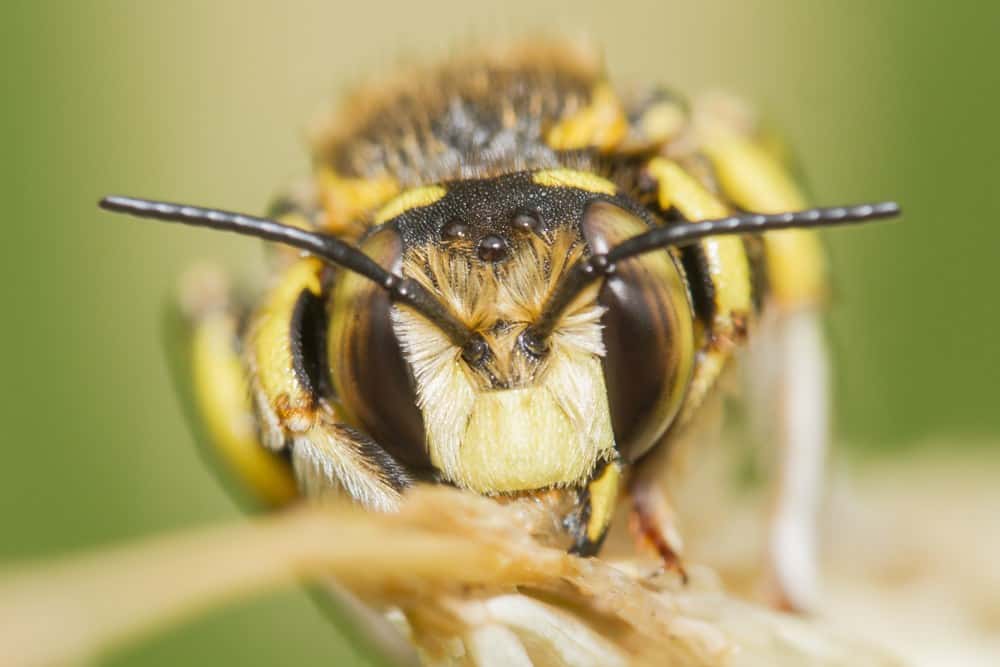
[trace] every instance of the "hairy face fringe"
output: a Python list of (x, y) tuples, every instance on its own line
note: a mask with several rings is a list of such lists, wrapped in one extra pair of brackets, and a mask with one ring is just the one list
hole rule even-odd
[(600, 321), (604, 310), (596, 303), (597, 285), (582, 293), (564, 314), (551, 339), (550, 353), (539, 361), (517, 346), (518, 335), (536, 320), (555, 285), (583, 252), (583, 241), (571, 231), (559, 230), (546, 237), (536, 237), (523, 241), (507, 262), (498, 264), (477, 262), (467, 253), (432, 248), (411, 250), (404, 261), (404, 272), (436, 295), (460, 320), (483, 336), (491, 351), (484, 363), (474, 368), (461, 359), (461, 351), (431, 323), (403, 305), (392, 309), (393, 324), (416, 383), (418, 404), (423, 413), (431, 462), (453, 483), (486, 495), (576, 485), (587, 479), (597, 464), (613, 454), (614, 442), (601, 362), (604, 351)]

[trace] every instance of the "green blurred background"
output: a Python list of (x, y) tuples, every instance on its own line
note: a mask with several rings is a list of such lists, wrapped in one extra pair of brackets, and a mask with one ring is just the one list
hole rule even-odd
[[(604, 47), (614, 77), (664, 82), (684, 92), (719, 86), (754, 100), (798, 153), (818, 204), (898, 197), (907, 210), (905, 223), (829, 234), (837, 287), (831, 326), (836, 354), (838, 437), (856, 451), (902, 456), (931, 442), (986, 447), (1000, 431), (994, 384), (1000, 373), (994, 338), (1000, 319), (995, 293), (1000, 204), (989, 194), (999, 167), (995, 30), (1000, 23), (1000, 4), (891, 1), (648, 2), (566, 3), (520, 0), (492, 4), (461, 2), (133, 2), (123, 1), (5, 3), (2, 12), (4, 232), (2, 351), (3, 462), (0, 466), (0, 558), (22, 560), (233, 517), (240, 513), (200, 459), (172, 393), (160, 338), (161, 309), (182, 270), (196, 260), (215, 259), (237, 271), (252, 271), (262, 254), (257, 243), (228, 236), (134, 223), (96, 211), (99, 195), (115, 191), (261, 212), (276, 189), (308, 172), (302, 128), (346, 86), (416, 55), (433, 55), (478, 38), (546, 31), (588, 35)], [(112, 665), (237, 664), (343, 664), (351, 652), (305, 595), (293, 591), (215, 614), (110, 658)]]

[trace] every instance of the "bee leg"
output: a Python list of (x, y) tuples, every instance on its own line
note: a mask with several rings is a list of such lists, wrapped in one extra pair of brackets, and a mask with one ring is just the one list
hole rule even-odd
[(346, 496), (367, 508), (380, 511), (392, 511), (397, 509), (401, 494), (412, 482), (409, 473), (374, 441), (366, 434), (336, 421), (336, 417), (329, 406), (322, 406), (315, 413), (310, 427), (300, 432), (292, 433), (291, 455), (296, 478), (300, 489), (309, 497)]
[(781, 315), (776, 324), (774, 398), (771, 405), (772, 419), (777, 427), (773, 434), (777, 443), (777, 475), (773, 484), (764, 588), (764, 595), (777, 607), (788, 610), (805, 611), (814, 606), (817, 598), (817, 522), (822, 498), (823, 476), (828, 445), (828, 371), (820, 318), (814, 310), (803, 309)]
[(248, 375), (239, 351), (239, 328), (245, 314), (244, 309), (233, 303), (227, 279), (222, 272), (211, 268), (197, 268), (185, 275), (177, 304), (168, 313), (166, 338), (175, 382), (184, 407), (208, 458), (215, 468), (220, 468), (227, 482), (235, 479), (240, 497), (249, 491), (255, 504), (274, 506), (285, 504), (298, 495), (294, 478), (287, 456), (263, 448), (258, 437), (248, 389)]
[[(689, 275), (699, 277), (692, 284), (698, 352), (688, 393), (671, 428), (671, 433), (678, 432), (692, 420), (713, 390), (738, 345), (745, 342), (754, 310), (749, 258), (742, 240), (734, 237), (707, 238), (685, 249), (682, 260)], [(663, 469), (661, 457), (668, 456), (665, 449), (640, 463), (630, 489), (633, 505), (630, 524), (638, 541), (653, 549), (662, 558), (667, 569), (677, 571), (686, 580), (687, 576), (680, 558), (682, 546), (674, 514), (658, 480), (651, 478)], [(702, 180), (697, 171), (689, 165), (663, 157), (655, 157), (646, 164), (645, 175), (655, 187), (658, 208), (664, 214), (674, 209), (689, 221), (721, 217), (729, 214), (729, 208)]]
[(660, 485), (642, 479), (641, 474), (630, 487), (631, 507), (629, 518), (629, 527), (635, 541), (639, 545), (656, 553), (662, 561), (665, 569), (677, 573), (685, 584), (689, 579), (682, 561), (683, 542), (678, 529), (676, 515)]
[(623, 468), (619, 460), (615, 459), (605, 463), (598, 470), (585, 488), (580, 491), (580, 512), (573, 544), (569, 552), (585, 557), (596, 555), (604, 540), (611, 523), (618, 500)]
[[(828, 436), (827, 372), (825, 348), (818, 308), (825, 294), (825, 258), (816, 235), (799, 229), (766, 234), (762, 238), (770, 298), (776, 311), (774, 348), (770, 355), (775, 389), (764, 393), (778, 398), (770, 408), (776, 425), (779, 462), (770, 522), (766, 579), (767, 596), (778, 606), (801, 611), (811, 606), (816, 596), (816, 530)], [(805, 200), (781, 159), (750, 133), (720, 129), (706, 147), (722, 190), (741, 209), (766, 213), (805, 209)]]
[(254, 315), (245, 338), (244, 350), (251, 381), (251, 393), (257, 412), (263, 444), (273, 451), (289, 451), (299, 488), (309, 495), (344, 494), (368, 508), (389, 511), (397, 507), (402, 490), (413, 482), (407, 470), (365, 434), (346, 425), (328, 387), (328, 367), (325, 360), (326, 342), (325, 297), (323, 283), (325, 264), (314, 258), (305, 258), (290, 266)]

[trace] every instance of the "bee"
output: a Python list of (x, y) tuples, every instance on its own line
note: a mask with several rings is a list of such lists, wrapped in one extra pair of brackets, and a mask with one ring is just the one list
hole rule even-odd
[(209, 298), (192, 318), (189, 355), (197, 411), (220, 459), (262, 499), (277, 506), (300, 496), (343, 495), (373, 511), (393, 511), (414, 483), (445, 484), (499, 499), (555, 497), (568, 548), (584, 557), (598, 553), (618, 503), (627, 497), (637, 531), (669, 562), (678, 562), (667, 503), (644, 473), (644, 464), (669, 447), (712, 393), (734, 354), (770, 317), (782, 343), (782, 458), (770, 544), (772, 569), (789, 604), (798, 604), (809, 585), (812, 515), (823, 448), (822, 342), (818, 325), (825, 285), (823, 252), (812, 229), (897, 216), (896, 203), (809, 209), (787, 168), (753, 124), (710, 104), (693, 106), (660, 87), (626, 94), (610, 83), (598, 58), (573, 44), (538, 43), (483, 51), (361, 90), (313, 143), (314, 177), (309, 187), (278, 199), (268, 217), (112, 195), (99, 204), (110, 211), (248, 235), (291, 248), (271, 288), (251, 307)]

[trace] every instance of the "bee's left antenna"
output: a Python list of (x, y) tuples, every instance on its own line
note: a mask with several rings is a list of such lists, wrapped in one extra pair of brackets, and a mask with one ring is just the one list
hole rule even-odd
[(99, 205), (104, 210), (141, 217), (229, 231), (275, 242), (305, 250), (322, 259), (368, 278), (388, 291), (392, 300), (413, 308), (443, 331), (456, 345), (463, 347), (477, 340), (475, 334), (451, 313), (419, 283), (388, 271), (356, 247), (331, 236), (294, 227), (272, 220), (229, 211), (122, 196), (109, 196), (100, 200)]
[(706, 237), (739, 234), (751, 234), (790, 229), (806, 229), (867, 222), (875, 220), (893, 218), (900, 215), (900, 206), (893, 201), (845, 207), (814, 208), (801, 211), (773, 214), (744, 213), (724, 218), (666, 225), (635, 236), (619, 244), (605, 254), (597, 254), (578, 260), (546, 301), (540, 318), (521, 334), (521, 343), (531, 354), (542, 355), (547, 351), (547, 340), (555, 329), (563, 312), (586, 286), (613, 273), (618, 262), (656, 250), (671, 247), (684, 247)]

